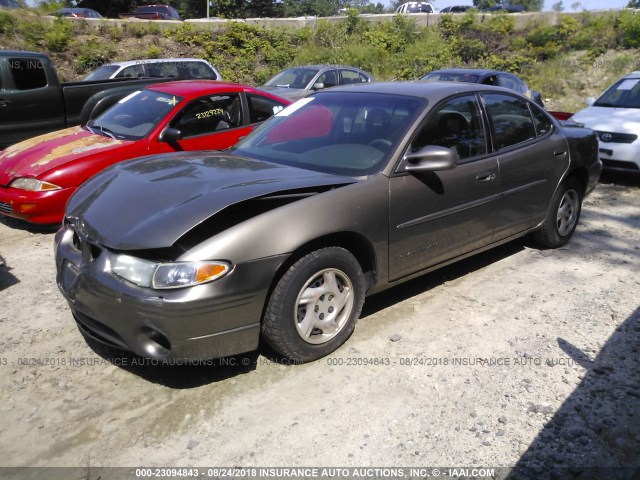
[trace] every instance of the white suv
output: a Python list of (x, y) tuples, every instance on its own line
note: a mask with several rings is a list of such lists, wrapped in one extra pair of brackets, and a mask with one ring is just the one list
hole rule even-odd
[(422, 2), (408, 2), (401, 5), (396, 9), (395, 13), (401, 14), (416, 13), (437, 13), (437, 9), (430, 3)]
[(131, 78), (152, 77), (165, 78), (170, 77), (176, 80), (193, 79), (222, 80), (221, 76), (215, 68), (208, 62), (202, 59), (192, 58), (167, 58), (165, 59), (143, 59), (131, 61), (125, 61), (101, 66), (84, 78), (84, 81), (93, 81), (117, 78)]

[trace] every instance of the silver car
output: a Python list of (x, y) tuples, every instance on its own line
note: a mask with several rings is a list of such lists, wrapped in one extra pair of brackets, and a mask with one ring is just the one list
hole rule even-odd
[(370, 83), (374, 81), (371, 75), (357, 68), (339, 65), (310, 65), (290, 68), (279, 73), (260, 88), (290, 100), (296, 100), (304, 97), (315, 91), (340, 85)]

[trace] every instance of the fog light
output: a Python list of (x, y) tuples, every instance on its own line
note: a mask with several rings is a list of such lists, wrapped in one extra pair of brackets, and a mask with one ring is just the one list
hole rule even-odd
[(26, 203), (24, 204), (19, 204), (18, 207), (18, 211), (21, 213), (28, 213), (32, 211), (36, 208), (37, 208), (37, 204), (31, 203)]

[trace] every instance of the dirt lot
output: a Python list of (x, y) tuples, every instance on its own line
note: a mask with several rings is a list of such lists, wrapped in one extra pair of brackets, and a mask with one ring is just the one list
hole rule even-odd
[[(585, 203), (582, 220), (572, 241), (560, 250), (541, 250), (525, 238), (368, 299), (353, 337), (332, 357), (301, 366), (284, 365), (267, 350), (206, 367), (149, 365), (134, 357), (88, 345), (81, 336), (55, 283), (51, 233), (30, 232), (12, 224), (0, 223), (0, 254), (7, 264), (0, 269), (0, 447), (1, 466), (454, 466), (540, 466), (547, 474), (554, 466), (640, 466), (640, 179), (605, 178)], [(559, 479), (576, 470), (556, 471)]]

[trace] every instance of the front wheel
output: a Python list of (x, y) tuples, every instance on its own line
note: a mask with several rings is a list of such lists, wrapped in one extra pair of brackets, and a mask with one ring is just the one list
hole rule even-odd
[(541, 226), (534, 234), (534, 239), (543, 246), (551, 248), (556, 248), (566, 244), (573, 234), (577, 225), (580, 216), (583, 196), (581, 184), (574, 178), (570, 178), (561, 185), (553, 196), (547, 217)]
[(334, 351), (346, 341), (353, 331), (364, 302), (365, 282), (360, 265), (351, 253), (340, 247), (330, 247), (315, 251), (301, 258), (290, 267), (277, 283), (269, 299), (262, 327), (263, 337), (272, 348), (287, 358), (302, 362), (316, 360)]

